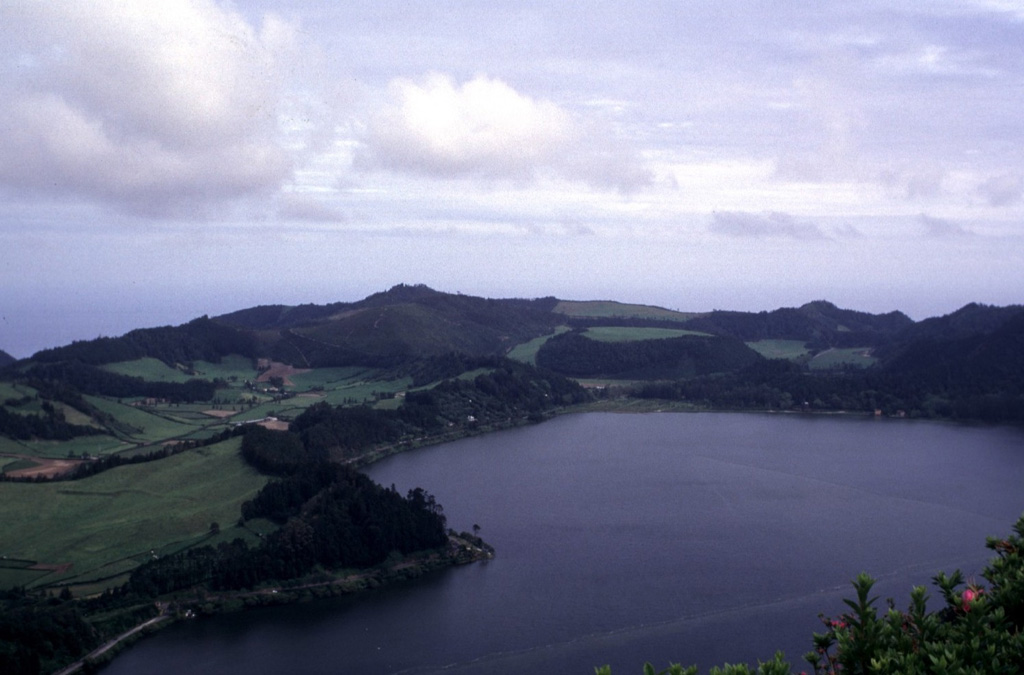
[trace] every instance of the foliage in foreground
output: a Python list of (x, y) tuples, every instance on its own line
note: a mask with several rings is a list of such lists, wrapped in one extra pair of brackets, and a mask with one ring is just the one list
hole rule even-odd
[[(822, 617), (826, 631), (813, 634), (814, 650), (804, 656), (815, 675), (861, 674), (896, 675), (921, 674), (976, 675), (1024, 672), (1024, 516), (1013, 527), (1014, 533), (1005, 539), (988, 538), (986, 546), (997, 553), (982, 574), (987, 584), (967, 582), (959, 570), (950, 575), (939, 573), (933, 580), (942, 595), (944, 606), (938, 611), (927, 611), (927, 590), (922, 586), (913, 587), (908, 610), (898, 610), (890, 599), (884, 612), (878, 611), (878, 598), (871, 595), (874, 580), (863, 572), (853, 583), (857, 599), (844, 601), (851, 610), (836, 618)], [(711, 668), (710, 675), (789, 675), (792, 671), (783, 654), (777, 652), (771, 661), (758, 663), (756, 668), (743, 664)], [(644, 675), (697, 675), (698, 667), (674, 664), (659, 672), (649, 663), (644, 666)], [(607, 666), (596, 669), (597, 675), (611, 675), (611, 669)]]

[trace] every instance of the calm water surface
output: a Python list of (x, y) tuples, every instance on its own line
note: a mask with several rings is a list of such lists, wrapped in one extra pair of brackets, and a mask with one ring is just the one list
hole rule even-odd
[(646, 415), (589, 414), (567, 416), (539, 425), (396, 455), (367, 470), (373, 479), (403, 491), (420, 485), (438, 497), (454, 529), (469, 530), (475, 524), (499, 552), (494, 560), (452, 570), (360, 598), (316, 602), (179, 624), (131, 649), (104, 672), (110, 675), (149, 673), (496, 674), (592, 673), (595, 665), (611, 663), (617, 675), (637, 672), (644, 661), (698, 663), (703, 669), (726, 662), (765, 660), (778, 648), (798, 667), (819, 625), (818, 613), (840, 613), (852, 578), (864, 570), (879, 579), (878, 594), (904, 603), (912, 584), (929, 584), (934, 573), (959, 568), (976, 576), (988, 558), (984, 537), (1006, 533), (1024, 510), (1024, 432), (1015, 428), (971, 427), (900, 420), (707, 413)]

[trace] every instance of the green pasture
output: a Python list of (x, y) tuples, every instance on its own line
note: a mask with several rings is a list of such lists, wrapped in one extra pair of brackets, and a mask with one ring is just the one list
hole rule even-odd
[(678, 329), (671, 329), (652, 327), (635, 327), (601, 326), (587, 329), (583, 334), (590, 339), (603, 342), (618, 342), (672, 338), (690, 335), (707, 336), (707, 333)]
[(100, 366), (103, 370), (122, 375), (138, 377), (148, 381), (171, 382), (184, 382), (192, 378), (181, 370), (170, 367), (158, 359), (146, 357), (137, 360), (107, 364)]
[(515, 346), (507, 354), (507, 358), (532, 365), (536, 365), (536, 355), (539, 350), (551, 337), (568, 331), (570, 328), (566, 326), (559, 326), (553, 334), (541, 336)]
[(632, 304), (610, 301), (560, 301), (554, 308), (554, 312), (576, 317), (613, 318), (648, 318), (683, 322), (701, 315), (697, 313), (686, 313), (648, 305)]
[(357, 405), (364, 402), (373, 403), (376, 399), (373, 393), (395, 393), (409, 389), (412, 385), (412, 377), (404, 377), (391, 380), (364, 380), (354, 381), (351, 385), (340, 386), (325, 392), (324, 400), (333, 405), (345, 405), (347, 399), (354, 399)]
[(39, 463), (29, 460), (7, 457), (0, 457), (0, 473), (6, 473), (34, 467)]
[(8, 382), (0, 381), (0, 402), (10, 399), (18, 399), (27, 396), (34, 396), (38, 393), (34, 388), (19, 384)]
[(138, 430), (130, 433), (130, 439), (142, 442), (153, 442), (173, 438), (187, 434), (195, 430), (198, 424), (190, 424), (175, 420), (140, 408), (97, 396), (85, 396), (87, 400), (98, 409), (111, 415), (123, 423)]
[(27, 446), (25, 441), (20, 441), (3, 436), (0, 436), (0, 454), (31, 454), (31, 448)]
[(98, 427), (99, 425), (88, 415), (62, 402), (53, 402), (54, 407), (60, 409), (63, 413), (65, 419), (68, 423), (83, 426), (89, 426)]
[(381, 371), (377, 369), (362, 367), (340, 367), (336, 368), (319, 368), (290, 376), (289, 378), (294, 384), (294, 390), (307, 391), (316, 387), (321, 387), (325, 390), (341, 387), (348, 386), (356, 382), (374, 378)]
[(227, 381), (238, 380), (255, 379), (257, 373), (250, 358), (238, 355), (230, 355), (222, 358), (221, 363), (215, 363), (204, 361), (197, 361), (193, 365), (197, 377), (211, 380), (219, 378)]
[(852, 366), (864, 368), (874, 365), (878, 360), (870, 355), (870, 349), (865, 347), (857, 348), (829, 349), (815, 355), (808, 364), (811, 370), (826, 370)]
[[(254, 495), (268, 480), (242, 461), (238, 451), (239, 438), (158, 461), (116, 468), (87, 479), (70, 482), (30, 483), (0, 483), (0, 556), (54, 565), (73, 564), (66, 572), (36, 575), (35, 584), (90, 581), (130, 571), (151, 556), (151, 551), (158, 555), (183, 548), (205, 539), (213, 522), (221, 524), (221, 538), (228, 536), (238, 519), (240, 504)], [(33, 576), (23, 569), (0, 569), (0, 581)]]
[(62, 459), (70, 455), (79, 456), (83, 454), (100, 456), (119, 452), (135, 446), (134, 444), (106, 434), (91, 436), (80, 436), (66, 441), (44, 440), (23, 441), (20, 445), (19, 453), (44, 458)]
[(797, 340), (776, 340), (772, 339), (749, 342), (745, 344), (765, 358), (774, 359), (795, 360), (810, 353), (805, 342)]
[(228, 381), (236, 380), (255, 379), (257, 374), (250, 359), (239, 355), (230, 355), (223, 358), (219, 364), (206, 361), (198, 361), (193, 364), (193, 374), (187, 373), (183, 367), (173, 368), (158, 359), (147, 357), (131, 361), (108, 364), (101, 366), (104, 370), (122, 375), (138, 377), (148, 381), (171, 382), (185, 382), (191, 379), (204, 379), (211, 380), (219, 378)]

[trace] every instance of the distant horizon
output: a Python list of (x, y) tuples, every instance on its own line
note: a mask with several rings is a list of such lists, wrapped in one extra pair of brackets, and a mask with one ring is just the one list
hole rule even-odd
[(1024, 279), (1024, 124), (1019, 93), (1024, 85), (1024, 8), (998, 0), (910, 3), (783, 0), (759, 4), (730, 0), (559, 3), (495, 0), (484, 8), (453, 1), (353, 0), (344, 3), (205, 0), (52, 2), (0, 1), (0, 347), (20, 356), (40, 348), (267, 303), (295, 304), (357, 298), (405, 280), (478, 296), (613, 299), (690, 311), (774, 309), (823, 298), (839, 306), (878, 314), (899, 309), (915, 319), (947, 314), (970, 302), (1003, 305), (1020, 302)]
[[(279, 292), (271, 298), (260, 299), (242, 294), (212, 294), (206, 298), (191, 294), (185, 297), (170, 295), (148, 301), (123, 295), (112, 297), (105, 309), (100, 303), (83, 303), (80, 296), (52, 297), (35, 308), (11, 303), (10, 296), (0, 301), (0, 349), (18, 359), (27, 358), (41, 350), (102, 337), (118, 337), (132, 330), (179, 325), (203, 316), (214, 317), (262, 305), (324, 305), (337, 302), (355, 302), (399, 284), (418, 285), (418, 281), (400, 281), (376, 289), (351, 291), (328, 298), (324, 293)], [(950, 314), (973, 302), (996, 306), (1018, 305), (1022, 302), (988, 302), (983, 299), (972, 299), (932, 311), (922, 310), (915, 312), (900, 307), (878, 308), (852, 305), (829, 297), (827, 293), (811, 293), (803, 300), (767, 306), (756, 305), (750, 300), (739, 299), (735, 305), (718, 304), (700, 308), (681, 304), (666, 297), (658, 301), (659, 293), (652, 292), (650, 300), (641, 299), (636, 292), (618, 297), (606, 294), (568, 297), (553, 292), (531, 293), (480, 293), (440, 287), (429, 283), (422, 283), (436, 291), (496, 299), (524, 298), (533, 299), (552, 296), (565, 301), (609, 301), (654, 306), (677, 311), (699, 313), (717, 310), (756, 312), (799, 306), (816, 301), (828, 301), (843, 309), (878, 314), (900, 311), (916, 321)]]

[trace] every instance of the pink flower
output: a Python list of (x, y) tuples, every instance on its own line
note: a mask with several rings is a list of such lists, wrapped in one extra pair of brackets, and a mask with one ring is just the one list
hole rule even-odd
[(966, 588), (962, 595), (962, 607), (965, 612), (969, 611), (971, 605), (976, 599), (982, 595), (983, 591), (980, 589)]

